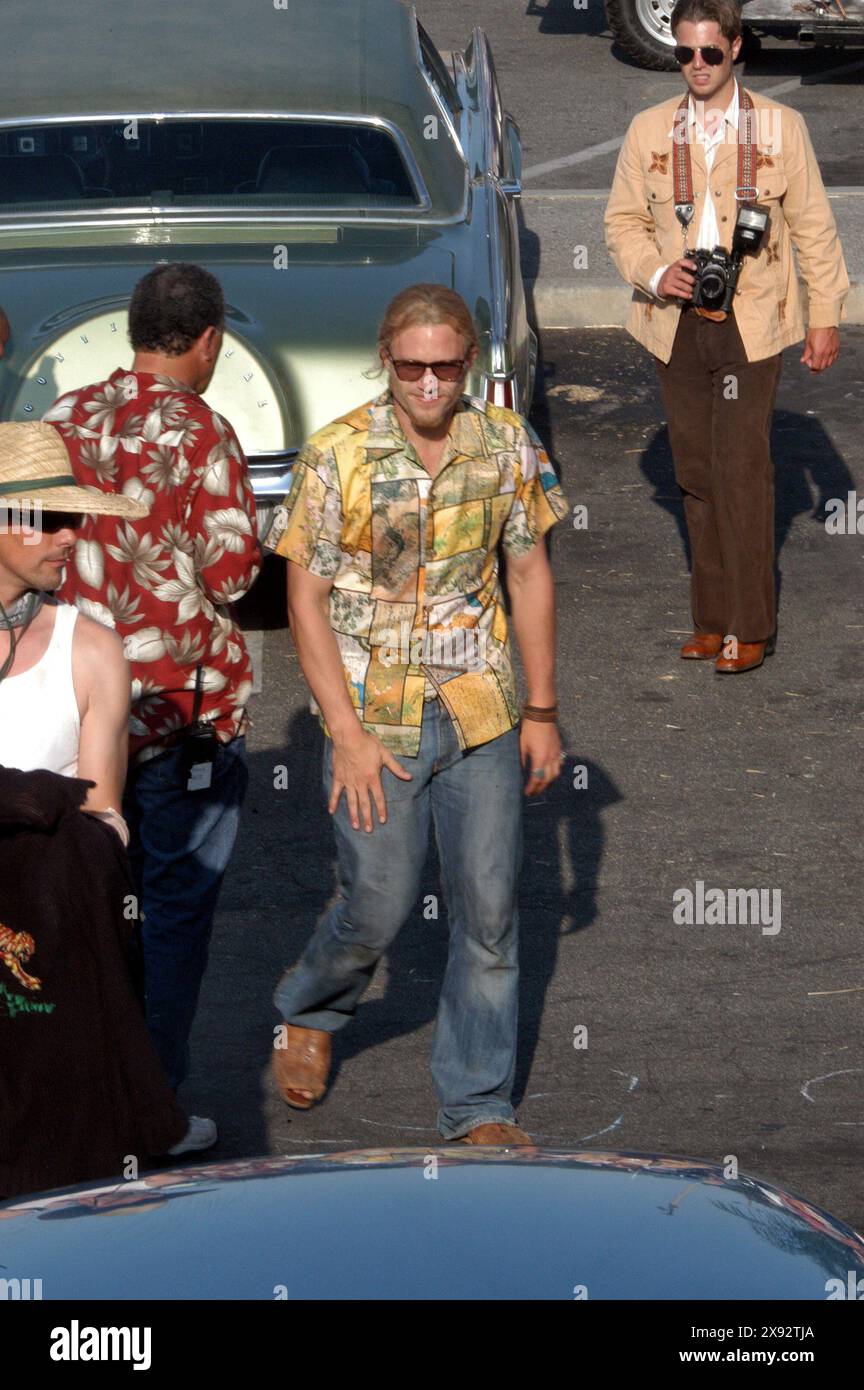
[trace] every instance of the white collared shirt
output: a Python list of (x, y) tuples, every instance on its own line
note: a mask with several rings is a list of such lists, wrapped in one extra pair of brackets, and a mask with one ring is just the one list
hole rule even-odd
[[(696, 106), (692, 93), (689, 97), (688, 124), (688, 140), (692, 130), (703, 148), (707, 171), (710, 178), (717, 149), (728, 138), (737, 140), (739, 117), (738, 83), (736, 79), (732, 97), (725, 111), (723, 121), (718, 124), (714, 133), (709, 135), (698, 118)], [(706, 185), (706, 195), (698, 228), (695, 249), (702, 248), (713, 250), (720, 242), (719, 228), (713, 199), (709, 196), (710, 190)], [(653, 296), (663, 299), (657, 293), (659, 282), (668, 267), (664, 265), (659, 268), (649, 283)], [(727, 134), (727, 126), (734, 132), (734, 136)], [(673, 139), (674, 127), (668, 134)]]

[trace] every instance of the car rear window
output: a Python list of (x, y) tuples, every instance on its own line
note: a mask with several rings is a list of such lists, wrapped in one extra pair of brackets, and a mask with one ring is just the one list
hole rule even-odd
[(0, 213), (88, 210), (95, 204), (123, 208), (179, 206), (197, 208), (213, 205), (242, 209), (319, 207), (342, 209), (418, 206), (417, 195), (395, 140), (387, 131), (367, 125), (318, 121), (240, 120), (161, 121), (132, 118), (119, 122), (53, 124), (0, 130)]

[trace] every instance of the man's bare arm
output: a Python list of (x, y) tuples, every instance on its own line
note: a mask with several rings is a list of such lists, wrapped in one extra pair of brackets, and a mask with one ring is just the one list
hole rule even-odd
[(121, 640), (114, 632), (79, 614), (73, 645), (73, 678), (81, 712), (78, 775), (97, 784), (89, 791), (84, 807), (86, 811), (120, 810), (128, 756), (128, 726), (131, 696), (131, 672), (123, 652)]
[(312, 575), (300, 565), (287, 561), (287, 595), (289, 620), (295, 646), (304, 676), (322, 712), (333, 741), (333, 780), (328, 810), (333, 814), (344, 789), (352, 827), (359, 830), (361, 817), (367, 833), (374, 829), (370, 804), (374, 802), (380, 822), (386, 821), (386, 807), (380, 776), (382, 765), (404, 780), (410, 780), (410, 776), (378, 739), (364, 730), (349, 696), (337, 642), (330, 624), (329, 601), (332, 580)]
[[(541, 538), (527, 553), (518, 556), (507, 555), (507, 578), (513, 627), (528, 687), (528, 703), (549, 708), (557, 703), (555, 680), (555, 587), (544, 539)], [(525, 719), (521, 727), (520, 744), (523, 766), (531, 765), (532, 773), (525, 789), (527, 795), (534, 795), (544, 790), (560, 774), (561, 744), (557, 723), (543, 723)]]
[(552, 705), (556, 702), (555, 685), (555, 586), (544, 539), (540, 539), (528, 552), (518, 556), (507, 555), (507, 580), (514, 632), (517, 640), (528, 687), (528, 702), (542, 706)]

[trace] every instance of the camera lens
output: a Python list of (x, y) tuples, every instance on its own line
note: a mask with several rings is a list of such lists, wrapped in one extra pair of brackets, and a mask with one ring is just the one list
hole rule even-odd
[(709, 270), (703, 276), (701, 282), (701, 295), (703, 303), (709, 308), (715, 303), (721, 303), (724, 297), (726, 286), (726, 281), (717, 271)]

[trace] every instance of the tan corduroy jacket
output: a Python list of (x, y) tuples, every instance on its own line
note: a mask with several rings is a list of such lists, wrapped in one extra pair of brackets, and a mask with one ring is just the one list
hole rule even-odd
[[(770, 357), (805, 336), (792, 244), (808, 291), (810, 328), (840, 325), (849, 282), (835, 223), (804, 120), (795, 110), (750, 92), (756, 110), (758, 202), (770, 209), (770, 226), (757, 256), (745, 256), (734, 303), (735, 317), (749, 361)], [(635, 288), (626, 329), (663, 363), (669, 360), (681, 311), (676, 300), (663, 301), (650, 294), (650, 282), (657, 269), (682, 257), (685, 243), (674, 209), (672, 130), (680, 95), (636, 115), (630, 126), (621, 149), (605, 217), (606, 244), (623, 278)], [(737, 145), (732, 139), (719, 145), (709, 177), (701, 142), (691, 137), (690, 145), (695, 208), (690, 228), (690, 246), (694, 244), (706, 196), (714, 198), (721, 244), (730, 249), (737, 208), (733, 192), (737, 182)]]

